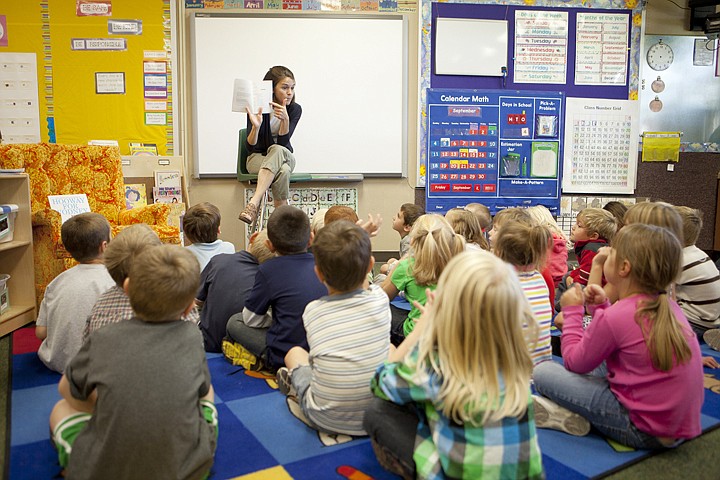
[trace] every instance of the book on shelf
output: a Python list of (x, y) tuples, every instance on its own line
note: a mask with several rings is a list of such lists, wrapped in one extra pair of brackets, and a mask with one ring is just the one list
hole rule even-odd
[(82, 213), (89, 212), (91, 211), (86, 194), (73, 194), (69, 195), (48, 195), (48, 201), (51, 209), (60, 213), (62, 223), (63, 223), (73, 216)]
[(146, 188), (145, 184), (125, 184), (125, 196), (126, 208), (130, 209), (138, 207), (143, 207), (147, 205), (147, 195)]
[(149, 143), (129, 142), (130, 155), (145, 155), (158, 156), (158, 151), (156, 143)]
[(272, 111), (270, 103), (272, 100), (272, 81), (269, 80), (256, 83), (246, 79), (235, 79), (234, 82), (232, 106), (232, 112), (246, 113), (246, 106), (252, 112), (256, 112), (262, 107), (262, 113), (269, 113)]
[(182, 192), (181, 175), (179, 170), (157, 170), (154, 172), (155, 182), (155, 186), (153, 189), (153, 193), (154, 203), (183, 203)]

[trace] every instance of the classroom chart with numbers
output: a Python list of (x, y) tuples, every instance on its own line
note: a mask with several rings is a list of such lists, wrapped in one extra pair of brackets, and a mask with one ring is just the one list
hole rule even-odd
[(427, 212), (443, 212), (475, 201), (488, 206), (493, 214), (504, 208), (542, 204), (557, 214), (559, 206), (563, 129), (563, 94), (554, 92), (528, 92), (497, 90), (471, 90), (427, 89), (428, 125), (426, 207)]
[(566, 104), (565, 152), (562, 191), (567, 193), (633, 194), (636, 182), (639, 129), (637, 101), (572, 98), (568, 97)]

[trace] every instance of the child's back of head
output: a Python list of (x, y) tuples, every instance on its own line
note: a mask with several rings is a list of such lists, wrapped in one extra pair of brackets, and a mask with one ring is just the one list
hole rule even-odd
[(469, 211), (473, 213), (477, 217), (483, 231), (487, 231), (491, 227), (493, 219), (489, 208), (483, 204), (477, 203), (468, 203), (464, 208)]
[(255, 235), (251, 242), (249, 246), (249, 251), (257, 260), (259, 264), (261, 264), (275, 256), (273, 252), (269, 250), (267, 246), (266, 241), (268, 239), (267, 230), (262, 230)]
[(452, 227), (455, 232), (463, 236), (468, 243), (476, 244), (481, 248), (487, 250), (489, 246), (483, 232), (483, 230), (476, 215), (469, 211), (461, 208), (453, 208), (446, 213), (445, 217)]
[(545, 226), (550, 230), (552, 234), (567, 241), (567, 237), (557, 223), (549, 209), (542, 205), (536, 205), (528, 208), (527, 209), (528, 214), (532, 217), (536, 224)]
[(624, 203), (617, 201), (610, 201), (605, 204), (602, 208), (607, 211), (608, 211), (616, 218), (617, 232), (624, 226), (624, 217), (628, 209), (628, 208)]
[(511, 221), (505, 223), (495, 239), (494, 246), (495, 253), (498, 257), (516, 267), (533, 267), (539, 270), (543, 268), (549, 247), (552, 241), (552, 235), (548, 227), (544, 225), (529, 225), (519, 222)]
[(453, 258), (442, 273), (429, 314), (425, 316), (427, 324), (418, 344), (418, 365), (434, 369), (444, 380), (438, 397), (443, 399), (442, 413), (458, 423), (470, 422), (476, 425), (489, 420), (495, 421), (508, 416), (517, 417), (522, 415), (527, 407), (532, 366), (523, 326), (527, 327), (530, 342), (537, 336), (537, 328), (525, 296), (513, 268), (488, 252), (465, 252)]
[(132, 263), (128, 277), (126, 290), (132, 307), (138, 317), (142, 320), (149, 322), (159, 322), (179, 320), (182, 314), (192, 305), (199, 286), (200, 271), (197, 259), (190, 251), (179, 246), (169, 245), (161, 245), (148, 248), (138, 254)]
[(326, 225), (318, 234), (313, 243), (313, 252), (317, 268), (327, 285), (339, 292), (347, 292), (361, 288), (371, 267), (372, 258), (370, 238), (366, 231), (352, 222), (345, 220), (339, 220)]
[(699, 209), (695, 209), (685, 206), (676, 206), (675, 209), (681, 217), (683, 225), (683, 237), (680, 239), (683, 243), (684, 247), (695, 245), (703, 226), (702, 213)]
[(329, 209), (327, 208), (323, 208), (316, 211), (310, 221), (311, 223), (311, 230), (313, 235), (317, 235), (318, 231), (324, 226), (325, 222), (325, 216)]
[(624, 217), (625, 225), (635, 224), (639, 223), (659, 226), (667, 229), (674, 234), (682, 244), (684, 239), (683, 221), (679, 214), (672, 205), (664, 202), (641, 202), (629, 207)]
[(111, 234), (111, 228), (109, 223), (105, 217), (99, 213), (89, 212), (76, 215), (72, 217), (62, 224), (61, 231), (61, 239), (64, 247), (78, 263), (89, 263), (100, 258), (103, 252), (103, 244), (110, 242)]
[(462, 235), (456, 234), (445, 218), (437, 214), (427, 214), (420, 217), (415, 223), (410, 233), (410, 243), (413, 249), (414, 263), (411, 268), (411, 273), (417, 285), (432, 285), (436, 284), (443, 270), (452, 257), (464, 251), (465, 241)]
[(183, 218), (183, 231), (191, 243), (213, 243), (218, 239), (221, 217), (218, 207), (208, 202), (201, 202), (189, 208)]
[(577, 216), (577, 220), (582, 222), (586, 232), (590, 235), (597, 234), (599, 239), (609, 242), (612, 240), (617, 230), (617, 225), (614, 216), (609, 212), (600, 208), (594, 208), (590, 207), (580, 211)]
[(329, 208), (324, 217), (324, 224), (327, 225), (339, 220), (346, 220), (354, 223), (359, 220), (357, 213), (351, 207), (339, 205), (336, 205)]
[(272, 244), (277, 253), (281, 255), (291, 255), (306, 252), (310, 238), (310, 225), (308, 217), (305, 212), (295, 207), (284, 205), (276, 208), (270, 216), (268, 220), (267, 227), (268, 238)]
[(103, 257), (103, 261), (110, 275), (118, 286), (122, 287), (124, 282), (127, 277), (134, 258), (141, 251), (148, 247), (161, 245), (161, 241), (155, 232), (146, 224), (135, 224), (124, 229), (118, 234), (108, 246)]

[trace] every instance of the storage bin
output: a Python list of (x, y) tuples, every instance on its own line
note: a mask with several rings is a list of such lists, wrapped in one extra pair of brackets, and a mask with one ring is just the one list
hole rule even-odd
[(13, 240), (13, 236), (15, 217), (17, 215), (18, 205), (12, 204), (0, 204), (0, 243), (9, 242)]

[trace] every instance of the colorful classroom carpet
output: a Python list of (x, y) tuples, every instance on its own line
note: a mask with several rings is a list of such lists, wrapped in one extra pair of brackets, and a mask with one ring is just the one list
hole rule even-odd
[[(377, 480), (397, 478), (382, 469), (376, 461), (369, 441), (365, 438), (320, 436), (289, 413), (285, 398), (277, 389), (274, 381), (229, 365), (219, 354), (207, 354), (214, 385), (219, 415), (220, 433), (211, 479), (239, 478), (244, 480), (323, 479)], [(10, 476), (11, 480), (48, 479), (58, 476), (60, 470), (55, 452), (48, 437), (48, 418), (52, 407), (59, 398), (57, 390), (58, 375), (47, 370), (38, 359), (35, 352), (13, 354), (12, 367), (12, 398)], [(577, 438), (560, 432), (540, 429), (539, 436), (547, 479), (582, 479), (602, 476), (651, 455), (648, 451), (617, 451), (603, 438), (595, 434)], [(702, 422), (704, 431), (720, 426), (720, 370), (706, 370), (706, 391)], [(703, 353), (715, 355), (720, 361), (720, 354), (703, 347)]]

